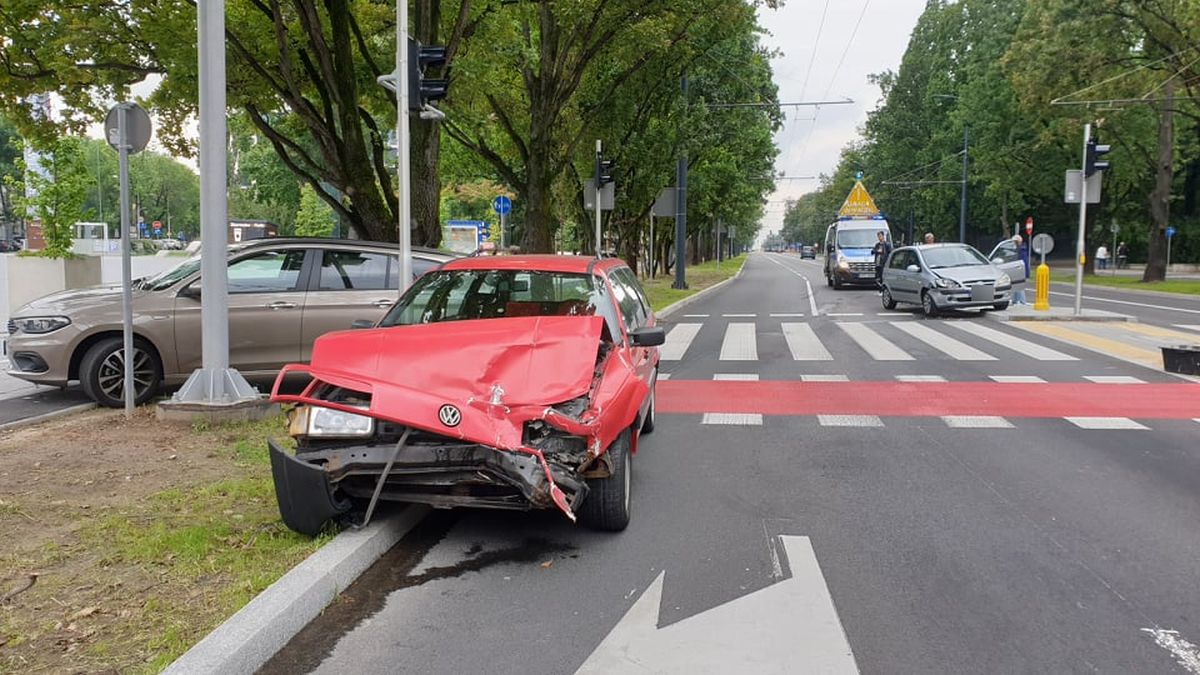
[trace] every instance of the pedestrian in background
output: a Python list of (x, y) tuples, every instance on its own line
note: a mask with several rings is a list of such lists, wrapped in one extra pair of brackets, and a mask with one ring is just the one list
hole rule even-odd
[(924, 236), (924, 244), (931, 244), (935, 243), (935, 239), (933, 233), (927, 232)]
[(1128, 248), (1125, 242), (1120, 242), (1116, 251), (1116, 261), (1117, 269), (1121, 269), (1127, 266), (1128, 256)]
[(875, 274), (875, 282), (881, 293), (883, 288), (882, 281), (882, 271), (888, 257), (892, 249), (890, 242), (888, 242), (884, 231), (877, 231), (877, 241), (872, 250), (874, 258)]
[(1016, 279), (1012, 279), (1012, 303), (1015, 305), (1028, 305), (1025, 291), (1026, 281), (1030, 273), (1028, 250), (1020, 234), (1013, 235), (1012, 241), (1016, 246), (1018, 254), (1024, 266), (1024, 275), (1020, 280)]
[(1103, 270), (1107, 269), (1107, 264), (1109, 256), (1109, 253), (1105, 245), (1100, 245), (1096, 252), (1097, 269)]

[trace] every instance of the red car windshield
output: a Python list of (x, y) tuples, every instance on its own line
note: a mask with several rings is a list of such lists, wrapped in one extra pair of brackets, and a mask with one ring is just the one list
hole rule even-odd
[(597, 291), (595, 279), (592, 275), (520, 270), (441, 270), (425, 274), (406, 292), (379, 325), (385, 327), (451, 321), (534, 316), (576, 316), (595, 315), (603, 296)]

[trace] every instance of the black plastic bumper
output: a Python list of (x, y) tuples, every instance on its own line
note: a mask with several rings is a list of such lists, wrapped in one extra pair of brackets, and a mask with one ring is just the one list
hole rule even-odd
[(335, 498), (324, 468), (300, 460), (278, 447), (274, 440), (268, 440), (272, 473), (277, 501), (282, 519), (290, 529), (311, 536), (318, 534), (329, 520), (346, 512), (351, 508), (350, 501)]

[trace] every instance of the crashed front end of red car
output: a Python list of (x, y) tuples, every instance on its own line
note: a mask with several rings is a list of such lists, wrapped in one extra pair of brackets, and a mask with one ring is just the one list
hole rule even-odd
[[(427, 504), (439, 509), (463, 506), (520, 510), (556, 507), (571, 519), (588, 491), (587, 480), (610, 475), (605, 449), (638, 416), (638, 406), (649, 389), (604, 335), (603, 319), (595, 316), (543, 316), (427, 324), (334, 333), (319, 338), (314, 346), (311, 366), (291, 365), (281, 372), (271, 399), (297, 405), (291, 413), (290, 433), (297, 443), (294, 456), (272, 441), (269, 449), (280, 512), (288, 527), (309, 535), (366, 503), (368, 514), (378, 500)], [(293, 373), (305, 373), (312, 379), (299, 395), (279, 394), (279, 383)]]

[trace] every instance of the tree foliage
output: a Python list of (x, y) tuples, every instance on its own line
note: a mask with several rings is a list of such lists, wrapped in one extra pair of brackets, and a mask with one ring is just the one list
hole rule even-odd
[(44, 246), (39, 255), (52, 258), (65, 258), (73, 256), (74, 225), (83, 219), (88, 185), (87, 170), (80, 140), (72, 137), (62, 137), (50, 143), (35, 144), (37, 164), (31, 166), (23, 156), (16, 159), (23, 179), (20, 183), (13, 179), (9, 181), (10, 194), (16, 208), (27, 212), (41, 227)]

